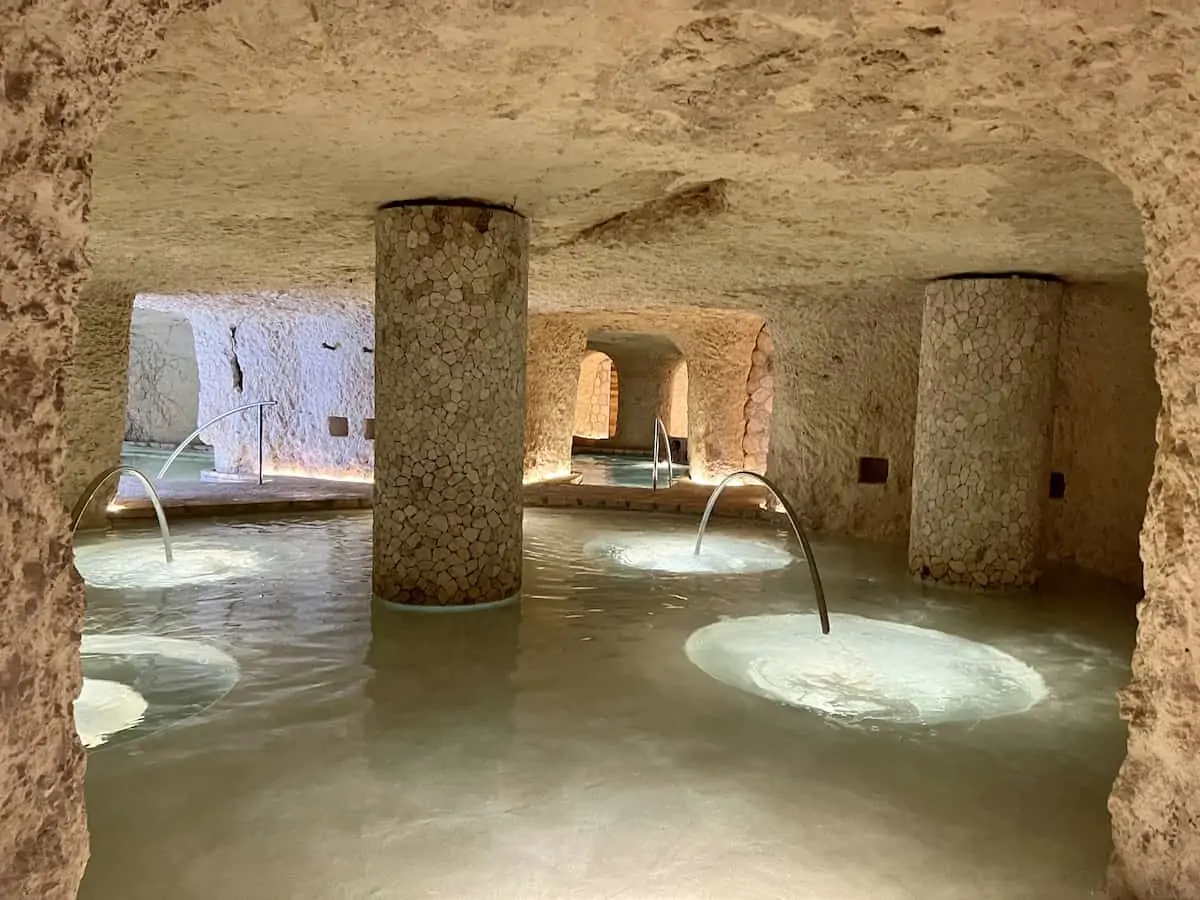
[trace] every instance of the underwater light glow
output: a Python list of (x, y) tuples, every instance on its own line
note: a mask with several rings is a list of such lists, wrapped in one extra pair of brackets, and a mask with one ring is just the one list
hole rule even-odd
[(80, 644), (84, 677), (81, 692), (75, 703), (75, 727), (85, 748), (102, 746), (119, 733), (141, 726), (140, 732), (149, 733), (201, 712), (229, 692), (241, 677), (238, 662), (222, 650), (202, 642), (149, 634), (85, 634)]
[(102, 745), (114, 734), (133, 727), (142, 721), (149, 705), (143, 696), (131, 688), (118, 682), (84, 677), (80, 694), (74, 703), (74, 716), (76, 731), (85, 748), (90, 749)]
[(1020, 660), (991, 646), (938, 631), (851, 615), (833, 614), (831, 634), (822, 636), (816, 614), (750, 616), (723, 620), (692, 633), (684, 650), (694, 664), (720, 682), (780, 703), (813, 711), (839, 720), (929, 725), (957, 721), (974, 721), (1025, 712), (1046, 698), (1048, 690), (1042, 675)]
[(771, 541), (725, 535), (706, 535), (700, 554), (694, 554), (695, 540), (694, 535), (664, 535), (659, 533), (643, 532), (636, 534), (624, 534), (596, 539), (587, 543), (584, 550), (592, 555), (610, 557), (622, 565), (645, 570), (664, 572), (730, 574), (760, 572), (783, 568), (795, 561), (804, 559), (801, 555), (792, 552), (777, 539)]

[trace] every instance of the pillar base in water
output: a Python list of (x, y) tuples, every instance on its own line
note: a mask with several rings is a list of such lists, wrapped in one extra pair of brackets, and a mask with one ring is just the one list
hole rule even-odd
[(451, 613), (470, 612), (506, 608), (520, 603), (520, 595), (517, 594), (500, 600), (475, 603), (463, 603), (452, 605), (426, 604), (415, 604), (391, 601), (373, 594), (373, 600), (382, 607), (390, 611), (423, 613)]

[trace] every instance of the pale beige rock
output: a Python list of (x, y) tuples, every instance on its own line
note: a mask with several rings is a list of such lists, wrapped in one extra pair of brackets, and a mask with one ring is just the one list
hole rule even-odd
[(529, 321), (526, 371), (524, 480), (528, 482), (569, 474), (572, 441), (581, 379), (580, 361), (586, 353), (586, 333), (568, 320), (557, 316), (532, 316)]
[[(103, 470), (120, 463), (122, 442), (125, 434), (128, 393), (129, 339), (135, 291), (127, 285), (108, 283), (93, 279), (83, 289), (75, 305), (79, 325), (72, 364), (66, 371), (64, 421), (66, 432), (66, 450), (61, 491), (63, 502), (68, 510), (72, 509), (91, 480)], [(105, 523), (105, 508), (117, 491), (118, 481), (114, 478), (97, 495), (85, 513), (81, 528), (101, 526)]]
[[(1108, 284), (1141, 275), (1144, 224), (1163, 415), (1142, 551), (1146, 588), (1132, 692), (1130, 756), (1114, 796), (1113, 895), (1158, 900), (1200, 897), (1200, 775), (1195, 663), (1200, 482), (1191, 449), (1200, 438), (1195, 324), (1200, 315), (1195, 59), (1200, 58), (1200, 10), (1188, 0), (962, 0), (953, 4), (809, 0), (700, 9), (664, 0), (619, 0), (603, 9), (562, 0), (432, 4), (309, 4), (235, 0), (164, 29), (173, 14), (193, 3), (43, 1), (1, 11), (0, 229), (7, 258), (0, 279), (10, 376), (23, 402), (5, 413), (4, 599), (0, 643), (20, 714), (5, 717), (0, 745), (0, 896), (60, 898), (72, 892), (83, 860), (79, 750), (68, 730), (67, 701), (78, 685), (72, 645), (80, 610), (67, 582), (60, 495), (61, 411), (56, 379), (71, 331), (70, 302), (86, 268), (81, 252), (89, 149), (117, 79), (166, 34), (167, 51), (129, 90), (96, 156), (93, 256), (100, 271), (163, 292), (322, 287), (367, 303), (374, 264), (368, 222), (373, 205), (401, 190), (514, 198), (537, 220), (534, 304), (539, 309), (617, 309), (739, 307), (779, 322), (778, 387), (771, 457), (828, 525), (872, 533), (895, 528), (907, 508), (905, 484), (854, 488), (853, 458), (874, 442), (903, 479), (903, 431), (891, 423), (910, 395), (877, 379), (890, 370), (906, 384), (916, 373), (907, 305), (839, 311), (852, 298), (956, 271), (1036, 270)], [(821, 364), (796, 359), (795, 350), (871, 339), (879, 346), (842, 357), (873, 362), (867, 396), (820, 380)], [(864, 326), (846, 337), (818, 316)]]
[(766, 474), (769, 446), (769, 435), (774, 398), (773, 363), (773, 344), (765, 326), (757, 336), (751, 358), (751, 364), (746, 387), (747, 398), (744, 409), (745, 431), (742, 444), (744, 459), (743, 468), (762, 474)]
[(82, 584), (72, 567), (63, 499), (64, 383), (77, 325), (73, 305), (90, 266), (84, 252), (84, 219), (91, 193), (91, 150), (118, 86), (158, 44), (163, 29), (180, 12), (201, 4), (119, 0), (110, 3), (37, 1), (0, 7), (0, 65), (3, 69), (0, 116), (0, 320), (4, 335), (3, 378), (8, 401), (0, 406), (4, 478), (0, 490), (0, 792), (0, 897), (35, 900), (68, 900), (75, 895), (88, 853), (82, 782), (85, 761), (70, 712), (80, 686), (78, 643), (83, 610)]
[(584, 438), (607, 439), (612, 435), (616, 423), (613, 414), (613, 371), (612, 360), (604, 353), (597, 351), (586, 351), (580, 364), (579, 382), (575, 411), (574, 434)]

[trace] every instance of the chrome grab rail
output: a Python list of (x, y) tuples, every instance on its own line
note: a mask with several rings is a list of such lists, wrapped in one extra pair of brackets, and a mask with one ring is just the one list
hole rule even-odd
[(660, 454), (660, 434), (662, 441), (661, 446), (665, 447), (668, 465), (667, 478), (667, 488), (672, 487), (674, 479), (673, 470), (673, 462), (668, 433), (664, 422), (660, 417), (656, 417), (654, 426), (653, 455), (651, 478), (652, 490), (658, 490), (658, 469)]
[(91, 481), (71, 512), (71, 535), (74, 536), (84, 513), (103, 485), (115, 475), (125, 472), (133, 475), (141, 482), (150, 498), (156, 513), (164, 546), (165, 559), (170, 564), (173, 560), (173, 554), (166, 516), (159, 497), (149, 478), (138, 469), (132, 466), (121, 464), (104, 470)]
[(187, 447), (203, 430), (224, 418), (242, 411), (253, 408), (258, 408), (258, 484), (263, 484), (263, 464), (264, 454), (263, 435), (264, 431), (263, 418), (263, 411), (265, 407), (278, 405), (278, 401), (273, 400), (257, 401), (232, 408), (207, 421), (198, 427), (191, 433), (177, 446), (157, 473), (156, 480), (161, 480), (169, 468), (178, 457)]
[(704, 534), (706, 527), (719, 496), (729, 481), (738, 477), (750, 477), (762, 483), (774, 496), (783, 508), (801, 545), (810, 572), (818, 607), (822, 634), (828, 634), (830, 630), (829, 616), (823, 588), (811, 546), (803, 530), (793, 507), (774, 484), (765, 477), (753, 471), (739, 470), (724, 477), (714, 490), (705, 509), (695, 543), (694, 554), (699, 555)]

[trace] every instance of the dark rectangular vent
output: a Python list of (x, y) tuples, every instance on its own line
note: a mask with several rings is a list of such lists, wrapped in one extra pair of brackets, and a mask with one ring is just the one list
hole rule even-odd
[(337, 437), (347, 437), (349, 434), (349, 425), (347, 417), (337, 416), (328, 416), (328, 431), (330, 436)]
[(1054, 499), (1065, 499), (1066, 483), (1065, 474), (1061, 472), (1050, 472), (1049, 498)]
[(363, 426), (363, 437), (367, 440), (375, 440), (375, 418), (365, 418)]
[(889, 465), (887, 458), (867, 457), (860, 457), (858, 461), (858, 484), (883, 484), (888, 481)]

